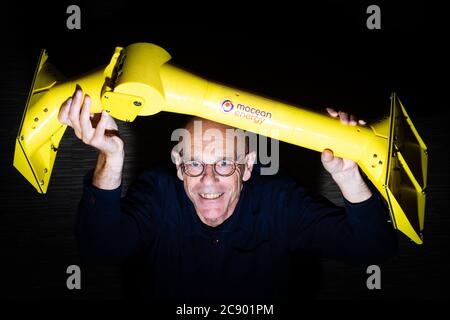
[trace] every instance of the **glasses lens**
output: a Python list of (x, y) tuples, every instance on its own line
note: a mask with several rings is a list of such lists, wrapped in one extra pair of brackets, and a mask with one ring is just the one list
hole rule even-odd
[(226, 176), (231, 175), (234, 171), (235, 169), (234, 162), (229, 160), (223, 159), (225, 160), (221, 160), (215, 163), (215, 171), (220, 175)]
[(184, 164), (186, 174), (194, 176), (199, 175), (201, 174), (203, 170), (203, 166), (201, 162), (197, 161), (189, 161)]

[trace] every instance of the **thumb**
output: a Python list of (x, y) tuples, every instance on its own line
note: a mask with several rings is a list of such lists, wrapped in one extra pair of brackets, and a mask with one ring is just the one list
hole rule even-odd
[(327, 163), (333, 160), (334, 159), (334, 155), (332, 150), (328, 149), (324, 149), (324, 150), (321, 155), (321, 159), (323, 163)]
[(334, 156), (333, 151), (329, 149), (325, 149), (322, 153), (321, 155), (321, 159), (323, 166), (330, 174), (334, 174), (335, 172), (339, 171), (339, 169), (342, 165), (342, 159), (339, 158)]

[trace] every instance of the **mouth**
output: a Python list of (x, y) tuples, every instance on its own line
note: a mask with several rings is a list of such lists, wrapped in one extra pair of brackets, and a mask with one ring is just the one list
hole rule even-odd
[(199, 195), (202, 199), (209, 200), (214, 200), (219, 198), (225, 193), (199, 193)]

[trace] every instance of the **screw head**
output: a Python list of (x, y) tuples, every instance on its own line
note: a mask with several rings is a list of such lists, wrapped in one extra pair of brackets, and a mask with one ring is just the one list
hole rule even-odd
[(143, 104), (139, 101), (135, 101), (132, 103), (136, 106), (140, 106)]
[(40, 185), (44, 185), (44, 180), (40, 180)]
[(35, 122), (39, 121), (39, 119), (40, 118), (36, 117), (34, 119)]

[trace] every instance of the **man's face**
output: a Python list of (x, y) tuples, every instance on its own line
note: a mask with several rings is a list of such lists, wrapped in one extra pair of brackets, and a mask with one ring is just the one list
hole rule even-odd
[[(203, 120), (203, 133), (209, 129), (215, 129), (215, 133), (222, 132), (222, 134), (216, 134), (212, 137), (204, 134), (191, 134), (190, 148), (184, 146), (184, 152), (180, 157), (178, 154), (177, 173), (179, 178), (183, 180), (186, 193), (192, 202), (201, 221), (207, 225), (214, 227), (221, 224), (232, 215), (237, 204), (243, 185), (243, 181), (250, 179), (255, 153), (245, 155), (245, 149), (237, 148), (235, 138), (227, 138), (224, 126), (210, 121)], [(186, 162), (191, 160), (203, 162), (205, 166), (203, 173), (197, 177), (191, 177), (184, 173), (181, 167), (181, 162)], [(230, 176), (221, 176), (214, 171), (213, 164), (224, 159), (236, 161), (236, 171)], [(191, 152), (185, 152), (190, 149)]]

